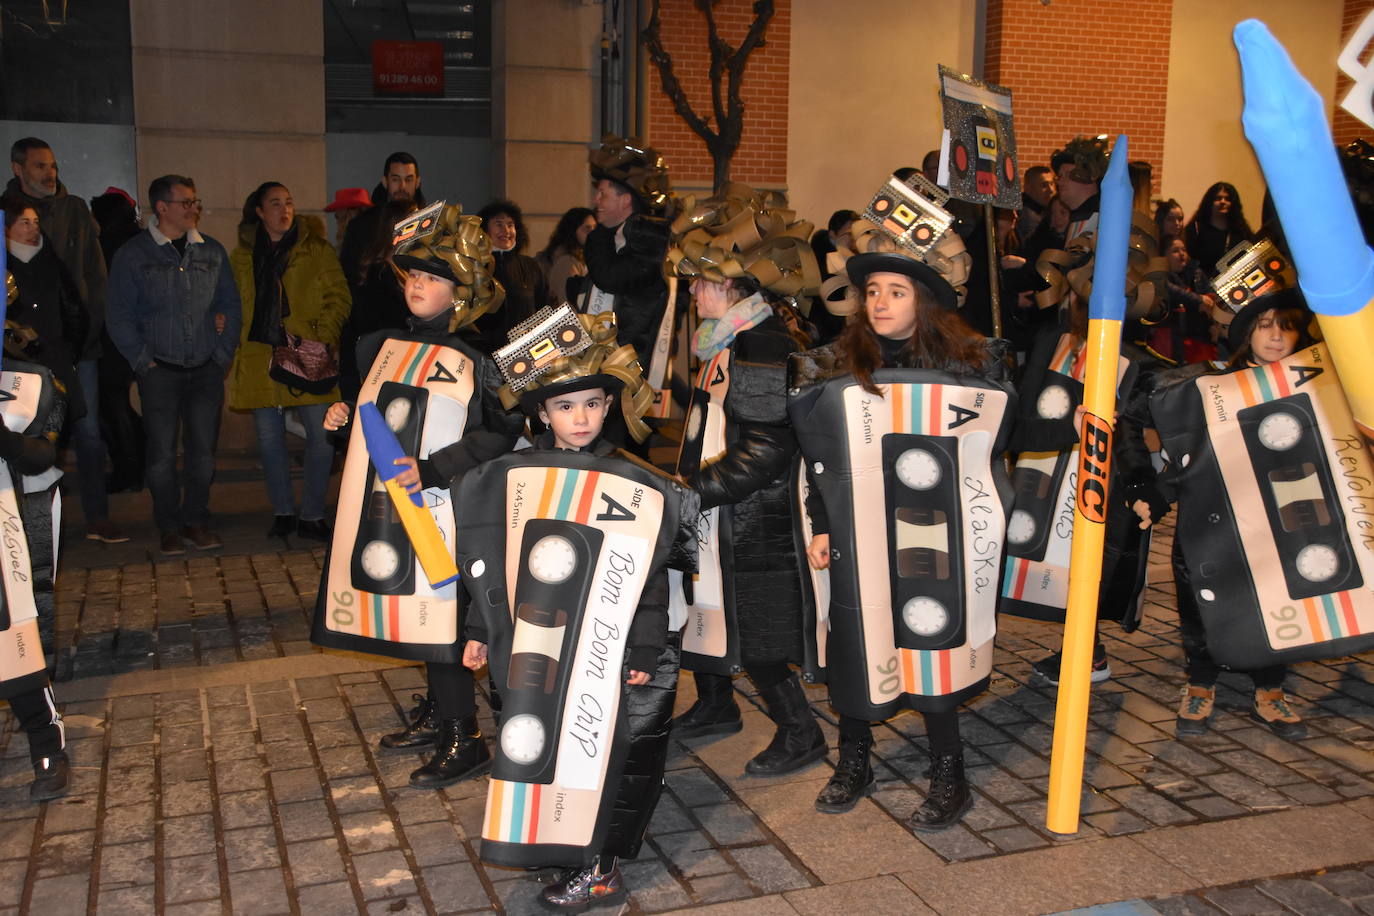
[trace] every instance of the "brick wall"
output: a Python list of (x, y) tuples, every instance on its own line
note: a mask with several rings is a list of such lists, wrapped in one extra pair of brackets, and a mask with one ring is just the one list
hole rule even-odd
[(1020, 167), (1048, 163), (1050, 153), (1076, 134), (1128, 134), (1131, 158), (1152, 162), (1156, 193), (1162, 179), (1172, 0), (1138, 0), (1129, 4), (1114, 0), (1055, 0), (1047, 6), (1039, 0), (987, 0), (986, 67), (987, 78), (1012, 90)]
[[(742, 140), (733, 160), (731, 179), (752, 184), (786, 184), (787, 174), (788, 81), (790, 46), (790, 0), (775, 0), (775, 13), (767, 27), (764, 42), (749, 58), (740, 88), (745, 107)], [(692, 0), (662, 0), (661, 12), (663, 44), (674, 60), (675, 72), (697, 114), (709, 120), (713, 110), (709, 87), (710, 56), (705, 19)], [(711, 185), (714, 165), (704, 143), (677, 114), (661, 86), (656, 66), (649, 64), (648, 140), (664, 155), (675, 184)], [(753, 21), (752, 0), (720, 0), (715, 10), (718, 31), (724, 40), (737, 47)]]
[[(1338, 145), (1344, 145), (1357, 138), (1374, 139), (1374, 128), (1368, 127), (1345, 111), (1340, 104), (1353, 82), (1337, 68), (1335, 94), (1333, 98), (1333, 136)], [(1368, 13), (1374, 9), (1374, 0), (1345, 0), (1341, 36), (1341, 48), (1348, 41), (1354, 30)], [(1366, 53), (1360, 56), (1368, 64), (1371, 56)]]

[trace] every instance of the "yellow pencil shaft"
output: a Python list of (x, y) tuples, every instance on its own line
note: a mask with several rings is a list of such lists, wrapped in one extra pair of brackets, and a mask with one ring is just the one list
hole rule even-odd
[(444, 583), (456, 577), (458, 572), (454, 558), (444, 542), (437, 525), (427, 510), (414, 504), (405, 489), (394, 480), (387, 480), (385, 484), (424, 572), (431, 584)]
[(1080, 453), (1078, 493), (1070, 558), (1068, 599), (1054, 729), (1046, 828), (1057, 833), (1075, 833), (1078, 828), (1091, 676), (1091, 667), (1105, 536), (1105, 520), (1108, 506), (1113, 418), (1115, 414), (1121, 327), (1120, 321), (1092, 320), (1085, 345), (1092, 357), (1087, 365), (1084, 389), (1085, 414), (1080, 430)]
[(1374, 438), (1374, 358), (1374, 304), (1373, 300), (1359, 311), (1345, 316), (1317, 316), (1322, 334), (1356, 421), (1367, 438)]

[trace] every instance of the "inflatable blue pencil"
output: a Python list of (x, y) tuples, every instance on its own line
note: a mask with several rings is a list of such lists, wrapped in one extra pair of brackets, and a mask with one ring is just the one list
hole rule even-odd
[(403, 469), (394, 462), (405, 455), (398, 440), (373, 402), (365, 402), (358, 409), (368, 454), (377, 474), (389, 493), (426, 576), (435, 589), (457, 580), (459, 574), (454, 557), (445, 544), (438, 526), (425, 507), (421, 493), (409, 494), (395, 479)]
[(1047, 829), (1064, 835), (1078, 830), (1095, 626), (1103, 556), (1112, 460), (1112, 443), (1121, 334), (1125, 313), (1126, 269), (1133, 202), (1127, 167), (1128, 137), (1119, 135), (1111, 152), (1109, 166), (1101, 186), (1101, 205), (1089, 310), (1083, 416), (1080, 431), (1079, 466), (1069, 573), (1069, 591), (1053, 739), (1047, 815)]
[(1262, 22), (1247, 19), (1234, 27), (1233, 38), (1241, 63), (1244, 104), (1242, 119), (1245, 133), (1259, 161), (1292, 253), (1305, 299), (1318, 317), (1326, 344), (1359, 427), (1367, 438), (1374, 438), (1374, 312), (1374, 252), (1366, 245), (1336, 153), (1322, 98), (1301, 75), (1282, 46)]

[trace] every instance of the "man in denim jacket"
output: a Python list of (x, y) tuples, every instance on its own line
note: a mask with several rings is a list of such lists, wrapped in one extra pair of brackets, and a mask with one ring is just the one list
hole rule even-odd
[[(200, 207), (191, 178), (169, 174), (151, 182), (148, 196), (158, 221), (120, 248), (111, 266), (107, 296), (107, 326), (111, 337), (138, 377), (147, 445), (147, 477), (164, 556), (184, 553), (183, 539), (201, 550), (221, 547), (222, 541), (207, 528), (208, 501), (224, 394), (223, 381), (240, 338), (240, 301), (224, 247), (196, 230)], [(184, 455), (184, 492), (176, 467), (177, 437), (180, 430)]]

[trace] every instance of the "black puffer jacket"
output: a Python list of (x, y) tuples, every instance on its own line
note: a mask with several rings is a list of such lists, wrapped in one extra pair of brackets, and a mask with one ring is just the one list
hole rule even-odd
[(770, 316), (758, 325), (739, 334), (731, 344), (730, 387), (724, 403), (727, 449), (722, 458), (702, 467), (692, 483), (700, 495), (703, 509), (721, 506), (722, 561), (732, 565), (742, 663), (802, 662), (801, 572), (793, 541), (791, 481), (799, 450), (786, 413), (786, 369), (789, 356), (798, 347), (777, 316)]
[(37, 339), (23, 345), (25, 357), (49, 369), (65, 389), (68, 400), (68, 422), (74, 421), (85, 416), (84, 402), (75, 368), (76, 356), (83, 352), (89, 329), (89, 317), (80, 300), (74, 280), (55, 252), (55, 247), (45, 235), (42, 246), (28, 263), (11, 256), (7, 266), (18, 288), (18, 298), (8, 307), (7, 320), (28, 327), (37, 334)]
[(648, 368), (654, 337), (667, 305), (668, 287), (664, 275), (664, 260), (667, 252), (668, 234), (665, 222), (634, 214), (624, 224), (625, 246), (616, 251), (616, 229), (599, 226), (588, 235), (584, 249), (590, 282), (603, 291), (615, 297), (614, 309), (620, 342), (633, 345), (643, 367)]

